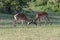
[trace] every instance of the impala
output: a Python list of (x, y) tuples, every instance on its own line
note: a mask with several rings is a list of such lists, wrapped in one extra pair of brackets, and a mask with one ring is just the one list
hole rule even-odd
[(46, 23), (50, 23), (50, 20), (49, 20), (47, 12), (43, 11), (39, 12), (38, 12), (35, 17), (35, 22), (39, 23), (41, 17), (44, 17), (45, 21), (45, 25)]
[(22, 21), (22, 25), (24, 22), (28, 22), (29, 25), (30, 20), (22, 13), (18, 13), (14, 15), (14, 23), (13, 23), (15, 27), (16, 25), (16, 23), (18, 19), (21, 19)]

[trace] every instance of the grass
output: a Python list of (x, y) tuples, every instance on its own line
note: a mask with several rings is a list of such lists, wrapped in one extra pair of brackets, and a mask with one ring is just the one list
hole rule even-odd
[(4, 26), (1, 27), (0, 25), (0, 40), (60, 40), (60, 30), (59, 32), (60, 28), (60, 25), (48, 25), (44, 26), (46, 25), (40, 25), (42, 26), (38, 25), (39, 26), (31, 25), (26, 25), (28, 26), (24, 25), (23, 26), (21, 25), (16, 26), (18, 27), (13, 27), (10, 25), (6, 25), (3, 27)]

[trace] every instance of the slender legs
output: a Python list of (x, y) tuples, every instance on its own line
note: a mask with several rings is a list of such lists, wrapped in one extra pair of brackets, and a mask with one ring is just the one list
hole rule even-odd
[(48, 15), (44, 15), (45, 23), (46, 25), (48, 23), (49, 25), (50, 21), (48, 17)]
[(16, 27), (16, 22), (18, 19), (18, 17), (14, 16), (14, 20), (13, 21), (14, 27)]
[[(16, 22), (17, 22), (19, 18), (15, 16), (14, 17), (13, 24), (15, 28), (16, 26)], [(24, 23), (25, 22), (27, 21), (23, 20), (21, 22), (22, 26)]]
[(40, 22), (40, 17), (37, 21), (37, 24), (41, 23)]
[(14, 27), (16, 27), (16, 21), (15, 19), (13, 25), (14, 23)]
[[(49, 17), (48, 19), (48, 15), (43, 15), (43, 16), (45, 20), (45, 24), (49, 24), (50, 22)], [(38, 25), (40, 23), (40, 19), (41, 17), (37, 18), (35, 19), (37, 20), (35, 20)]]

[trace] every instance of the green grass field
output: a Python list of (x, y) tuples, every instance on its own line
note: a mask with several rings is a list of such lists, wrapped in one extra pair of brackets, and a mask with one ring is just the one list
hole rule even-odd
[(5, 14), (1, 14), (0, 17), (0, 40), (60, 40), (60, 19), (59, 18), (55, 19), (57, 18), (50, 18), (50, 19), (52, 23), (52, 25), (46, 24), (48, 25), (44, 25), (44, 23), (40, 24), (42, 25), (37, 25), (37, 26), (33, 24), (27, 25), (26, 24), (22, 25), (20, 24), (20, 20), (18, 21), (16, 25), (18, 26), (14, 27), (13, 26), (13, 16), (11, 15)]
[(16, 27), (11, 26), (13, 25), (3, 25), (1, 26), (0, 27), (0, 40), (60, 40), (60, 25), (40, 25), (42, 26), (38, 25), (39, 26), (31, 25), (25, 25), (21, 26), (23, 25), (19, 25)]

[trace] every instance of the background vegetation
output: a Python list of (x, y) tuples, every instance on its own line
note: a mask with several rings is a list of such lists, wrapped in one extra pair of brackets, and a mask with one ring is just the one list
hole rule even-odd
[[(29, 9), (32, 9), (34, 11), (38, 11), (43, 10), (53, 12), (60, 12), (60, 0), (0, 0), (0, 12), (3, 13), (11, 13), (9, 14), (13, 13), (13, 14), (17, 12), (21, 12), (22, 10), (26, 11), (29, 10), (30, 11)], [(26, 10), (26, 9), (27, 9), (27, 10)]]

